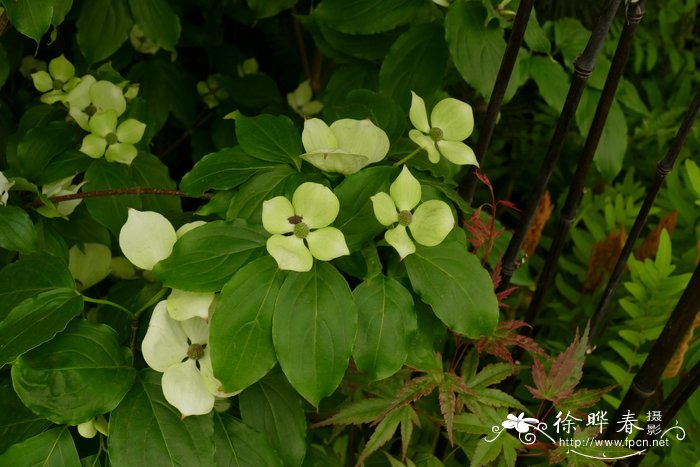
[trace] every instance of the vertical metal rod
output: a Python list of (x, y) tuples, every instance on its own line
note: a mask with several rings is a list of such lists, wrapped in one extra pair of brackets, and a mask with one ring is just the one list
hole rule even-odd
[[(664, 430), (674, 418), (677, 413), (681, 408), (693, 394), (700, 384), (700, 363), (698, 361), (661, 404), (657, 409), (662, 415), (662, 419), (659, 425), (660, 429)], [(630, 459), (619, 460), (615, 465), (635, 467), (641, 463), (647, 451)], [(650, 441), (657, 438), (658, 435), (654, 436), (644, 429), (634, 440), (643, 440)]]
[(540, 167), (533, 191), (530, 196), (523, 212), (518, 226), (515, 230), (502, 260), (502, 276), (499, 291), (507, 289), (515, 267), (515, 262), (525, 237), (536, 212), (539, 203), (546, 189), (564, 145), (567, 133), (575, 114), (585, 87), (586, 82), (593, 70), (598, 56), (617, 11), (621, 0), (609, 0), (603, 12), (597, 21), (584, 51), (574, 60), (574, 76), (563, 108), (559, 118), (546, 155)]
[(538, 279), (536, 289), (524, 320), (532, 325), (544, 303), (544, 298), (553, 281), (560, 256), (567, 240), (569, 231), (576, 215), (583, 191), (585, 182), (604, 128), (608, 114), (614, 100), (615, 94), (630, 52), (636, 30), (644, 13), (644, 0), (636, 3), (628, 3), (626, 11), (626, 22), (619, 40), (605, 84), (588, 134), (583, 148), (581, 156), (562, 211), (543, 269)]
[[(518, 7), (511, 32), (494, 85), (489, 101), (485, 117), (480, 131), (475, 153), (477, 161), (481, 164), (491, 140), (500, 108), (521, 46), (532, 9), (534, 4), (534, 0), (522, 0)], [(471, 204), (476, 186), (476, 178), (473, 173), (473, 169), (471, 166), (461, 184), (461, 191), (466, 202)]]
[(657, 162), (656, 175), (648, 189), (646, 196), (612, 272), (600, 301), (592, 318), (591, 331), (591, 341), (599, 333), (601, 324), (606, 314), (612, 296), (621, 279), (622, 274), (637, 239), (646, 222), (647, 217), (666, 176), (673, 168), (676, 160), (693, 126), (694, 121), (700, 112), (700, 88), (686, 113), (674, 139), (663, 160)]
[(637, 415), (643, 407), (646, 401), (655, 393), (661, 376), (676, 350), (677, 345), (692, 324), (700, 307), (700, 263), (696, 268), (687, 286), (660, 335), (653, 345), (647, 357), (634, 378), (631, 385), (619, 406), (605, 434), (604, 439), (623, 439), (627, 436), (623, 429), (618, 432), (615, 428), (622, 420), (623, 415), (630, 413)]

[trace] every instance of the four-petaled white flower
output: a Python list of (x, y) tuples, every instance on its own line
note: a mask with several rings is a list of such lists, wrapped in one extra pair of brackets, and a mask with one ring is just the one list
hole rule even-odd
[(339, 210), (339, 201), (330, 189), (320, 184), (308, 182), (301, 185), (295, 190), (291, 202), (282, 195), (263, 202), (262, 216), (263, 228), (273, 235), (267, 240), (267, 250), (277, 262), (280, 269), (306, 272), (312, 268), (314, 258), (324, 261), (329, 261), (338, 257), (350, 254), (343, 234), (339, 229), (329, 226), (337, 217)]
[(502, 422), (502, 426), (507, 429), (511, 429), (515, 428), (519, 433), (527, 433), (532, 426), (536, 426), (539, 422), (539, 420), (535, 418), (524, 417), (524, 413), (522, 411), (517, 417), (512, 414), (507, 414), (507, 420)]
[(117, 162), (129, 165), (137, 155), (137, 150), (134, 145), (140, 141), (143, 136), (146, 125), (135, 119), (128, 119), (117, 126), (118, 115), (116, 111), (110, 109), (106, 111), (97, 113), (90, 118), (88, 125), (91, 133), (84, 137), (80, 151), (93, 158), (100, 158), (103, 154), (108, 162)]
[[(42, 194), (47, 198), (66, 195), (76, 194), (81, 187), (87, 182), (85, 181), (79, 184), (72, 184), (75, 174), (65, 178), (46, 184), (42, 186)], [(54, 204), (50, 202), (36, 209), (39, 213), (48, 218), (61, 217), (68, 217), (82, 201), (82, 199), (62, 201)]]
[(431, 200), (421, 203), (421, 185), (404, 165), (400, 174), (390, 186), (390, 194), (381, 192), (371, 197), (375, 216), (382, 225), (389, 226), (399, 224), (385, 232), (385, 239), (399, 254), (402, 259), (406, 256), (415, 252), (416, 248), (408, 234), (407, 227), (416, 243), (426, 246), (434, 246), (440, 244), (455, 225), (454, 218), (449, 207), (445, 202), (437, 200)]
[(346, 175), (357, 172), (367, 165), (381, 161), (386, 155), (389, 149), (389, 140), (385, 132), (380, 128), (376, 126), (368, 119), (363, 120), (345, 119), (337, 120), (329, 126), (320, 119), (314, 118), (305, 121), (302, 136), (303, 146), (307, 152), (300, 157), (318, 168), (327, 172), (336, 172)]
[(323, 109), (323, 105), (320, 101), (312, 100), (313, 92), (309, 80), (306, 80), (299, 84), (299, 86), (292, 92), (287, 94), (287, 101), (289, 106), (298, 114), (303, 117), (308, 117), (317, 114)]
[(437, 103), (431, 113), (429, 123), (424, 100), (412, 91), (412, 101), (409, 113), (409, 117), (415, 129), (409, 130), (409, 138), (428, 153), (429, 160), (433, 163), (438, 163), (441, 154), (452, 163), (460, 165), (478, 165), (474, 152), (462, 141), (471, 135), (474, 125), (472, 109), (468, 104), (453, 98), (446, 98)]
[(142, 344), (142, 350), (145, 361), (153, 369), (163, 373), (161, 382), (163, 393), (167, 401), (179, 410), (183, 416), (208, 414), (213, 408), (217, 397), (228, 397), (236, 394), (221, 392), (221, 382), (214, 377), (208, 348), (209, 330), (207, 321), (198, 317), (182, 321), (173, 320), (168, 313), (166, 302), (162, 301), (156, 305)]
[(117, 117), (121, 116), (126, 110), (126, 99), (123, 88), (115, 84), (105, 80), (98, 81), (91, 75), (86, 75), (81, 78), (79, 83), (68, 93), (64, 101), (69, 108), (69, 114), (82, 129), (90, 131), (89, 120), (94, 114), (110, 110), (116, 112)]

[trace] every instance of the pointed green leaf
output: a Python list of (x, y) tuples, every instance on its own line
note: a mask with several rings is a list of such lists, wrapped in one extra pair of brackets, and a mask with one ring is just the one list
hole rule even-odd
[[(130, 168), (134, 181), (141, 187), (165, 189), (175, 189), (176, 185), (170, 176), (168, 171), (168, 167), (157, 157), (152, 154), (144, 152), (140, 152), (138, 157), (132, 161)], [(154, 211), (164, 213), (178, 213), (182, 211), (180, 199), (176, 196), (145, 195), (141, 195), (142, 209), (146, 211)]]
[(266, 255), (241, 268), (223, 288), (215, 311), (211, 319), (209, 346), (213, 369), (215, 374), (227, 392), (234, 392), (249, 386), (264, 376), (277, 362), (272, 341), (272, 320), (275, 304), (282, 282), (282, 274), (273, 258)]
[(191, 416), (181, 420), (179, 411), (167, 403), (163, 395), (160, 381), (162, 375), (149, 369), (143, 369), (140, 373), (134, 385), (111, 415), (109, 425), (109, 451), (111, 464), (129, 466), (186, 465), (209, 467), (216, 466), (214, 456), (215, 450), (213, 415), (209, 414), (202, 416)]
[(372, 34), (391, 30), (412, 20), (426, 4), (420, 0), (384, 0), (380, 2), (373, 0), (326, 0), (316, 8), (314, 14), (319, 22), (345, 33), (352, 34)]
[(7, 466), (15, 466), (32, 467), (36, 466), (47, 467), (80, 467), (81, 465), (75, 445), (67, 426), (52, 429), (28, 439), (9, 448), (4, 454), (0, 455), (0, 465)]
[(278, 297), (273, 317), (273, 340), (278, 359), (285, 374), (292, 385), (303, 397), (316, 407), (320, 399), (333, 393), (340, 383), (347, 367), (357, 329), (357, 312), (351, 291), (342, 275), (332, 265), (317, 260), (312, 270), (305, 273), (290, 273), (285, 280)]
[(358, 332), (353, 353), (353, 358), (359, 370), (365, 373), (373, 380), (383, 379), (397, 372), (406, 360), (409, 346), (417, 326), (413, 300), (409, 292), (397, 281), (380, 275), (366, 281), (353, 290), (358, 311)]
[(38, 45), (42, 37), (48, 30), (51, 24), (55, 0), (14, 1), (11, 0), (2, 2), (8, 17), (13, 26), (21, 33), (35, 41)]
[(247, 154), (264, 161), (282, 163), (292, 163), (298, 168), (301, 162), (299, 156), (304, 152), (299, 131), (288, 117), (263, 114), (255, 117), (247, 117), (237, 112), (235, 117), (236, 125), (236, 136), (242, 148)]
[(4, 248), (12, 251), (27, 252), (31, 252), (36, 251), (37, 245), (37, 232), (28, 214), (23, 209), (13, 206), (0, 206), (0, 248)]
[(251, 225), (241, 219), (230, 221), (214, 221), (202, 226), (183, 236), (176, 242), (170, 256), (156, 265), (152, 273), (168, 287), (197, 292), (215, 292), (220, 290), (236, 271), (251, 260), (264, 253), (265, 243), (267, 235), (261, 227)]
[(84, 422), (94, 416), (109, 412), (117, 406), (131, 386), (135, 375), (130, 351), (118, 343), (116, 332), (108, 326), (81, 320), (71, 321), (67, 328), (50, 341), (22, 355), (12, 368), (13, 385), (23, 403), (32, 410), (57, 423), (76, 424)]
[(409, 406), (404, 406), (391, 412), (378, 423), (373, 433), (368, 440), (358, 459), (359, 464), (371, 454), (377, 450), (391, 439), (396, 431), (406, 411), (410, 411), (412, 410)]
[[(103, 196), (87, 198), (84, 202), (90, 214), (95, 220), (109, 229), (117, 237), (122, 226), (126, 221), (129, 208), (142, 209), (141, 198), (137, 195), (119, 195), (117, 196)], [(136, 187), (136, 183), (126, 165), (106, 162), (103, 158), (93, 161), (85, 175), (86, 182), (81, 191), (93, 191)]]
[(20, 400), (15, 392), (8, 374), (6, 378), (0, 383), (0, 454), (4, 452), (11, 446), (34, 436), (46, 430), (52, 424), (48, 420), (30, 411)]
[(276, 449), (283, 461), (285, 466), (300, 466), (305, 455), (306, 449), (306, 419), (301, 405), (301, 401), (282, 373), (278, 370), (274, 370), (261, 380), (248, 388), (239, 395), (239, 405), (242, 418), (245, 423), (265, 435), (271, 446)]
[(214, 424), (215, 428), (214, 435), (216, 451), (216, 466), (258, 466), (262, 467), (283, 466), (282, 461), (270, 445), (265, 436), (232, 416), (225, 413), (215, 413), (214, 418)]
[(430, 304), (436, 315), (452, 330), (471, 338), (491, 335), (495, 329), (499, 318), (498, 306), (491, 279), (488, 273), (481, 265), (477, 257), (467, 251), (466, 243), (462, 241), (455, 241), (456, 236), (449, 236), (443, 243), (434, 247), (424, 247), (419, 245), (415, 254), (410, 255), (404, 259), (411, 283), (424, 302)]
[(133, 0), (129, 0), (129, 5), (135, 21), (139, 26), (145, 35), (152, 41), (161, 47), (169, 51), (175, 51), (175, 47), (180, 37), (181, 27), (179, 18), (172, 9), (166, 0), (151, 0), (147, 1)]
[(81, 51), (89, 63), (95, 63), (106, 59), (119, 49), (126, 40), (133, 23), (126, 0), (92, 0), (83, 3), (77, 23), (77, 41)]
[(34, 348), (48, 341), (65, 328), (69, 321), (83, 310), (83, 299), (74, 289), (59, 288), (40, 293), (33, 297), (27, 299), (12, 309), (9, 313), (0, 323), (0, 365), (10, 362), (25, 352)]
[(25, 299), (33, 297), (38, 294), (56, 288), (75, 288), (75, 283), (66, 263), (54, 256), (44, 253), (39, 253), (23, 257), (18, 261), (10, 264), (0, 270), (0, 302), (2, 306), (0, 310), (0, 319), (4, 320), (13, 308)]

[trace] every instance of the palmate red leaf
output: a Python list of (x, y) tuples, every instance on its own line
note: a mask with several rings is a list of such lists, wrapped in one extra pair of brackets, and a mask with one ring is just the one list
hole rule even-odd
[(492, 337), (482, 337), (477, 341), (475, 346), (478, 353), (484, 352), (496, 356), (513, 365), (515, 364), (510, 351), (509, 347), (516, 346), (533, 354), (548, 358), (544, 351), (534, 339), (520, 334), (516, 331), (521, 327), (530, 325), (525, 322), (518, 320), (509, 320), (500, 322)]
[(555, 405), (573, 395), (575, 386), (579, 383), (582, 376), (582, 369), (585, 359), (585, 352), (588, 341), (588, 327), (586, 327), (583, 336), (579, 337), (578, 328), (574, 339), (570, 346), (556, 358), (548, 373), (539, 360), (535, 359), (532, 368), (532, 375), (535, 388), (526, 386), (533, 396), (538, 399), (552, 401)]

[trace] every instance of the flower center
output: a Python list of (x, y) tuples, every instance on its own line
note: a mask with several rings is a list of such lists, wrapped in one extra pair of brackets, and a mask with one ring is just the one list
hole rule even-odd
[(409, 226), (412, 220), (412, 214), (409, 210), (404, 210), (400, 212), (398, 216), (398, 220), (399, 224), (403, 226)]
[(309, 235), (310, 231), (309, 227), (304, 223), (303, 222), (299, 222), (299, 223), (294, 224), (294, 228), (293, 232), (295, 236), (301, 239), (305, 238)]
[(110, 145), (117, 143), (118, 139), (116, 134), (112, 132), (112, 133), (107, 134), (105, 137), (105, 140), (109, 146)]
[(97, 109), (93, 104), (89, 104), (83, 111), (84, 113), (88, 115), (88, 117), (90, 117), (94, 115), (97, 111)]
[(288, 218), (288, 222), (295, 225), (301, 223), (303, 219), (301, 216), (295, 215)]
[(443, 132), (440, 128), (434, 127), (430, 129), (429, 135), (432, 140), (436, 142), (439, 141), (443, 139)]
[(200, 344), (191, 344), (187, 351), (187, 357), (195, 361), (201, 359), (204, 355), (204, 348), (205, 347)]
[(54, 90), (61, 90), (63, 87), (65, 83), (62, 80), (54, 79), (52, 84)]

